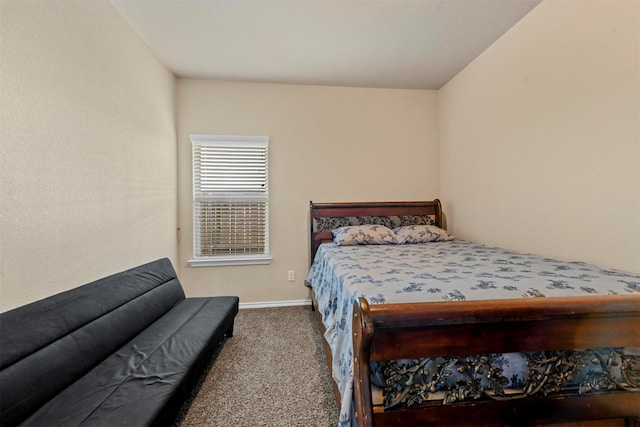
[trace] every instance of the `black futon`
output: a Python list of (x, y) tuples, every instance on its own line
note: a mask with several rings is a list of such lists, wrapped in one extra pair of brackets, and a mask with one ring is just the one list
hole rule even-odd
[(7, 426), (20, 424), (27, 426), (138, 426), (171, 424), (178, 410), (225, 335), (231, 337), (239, 302), (237, 297), (186, 298), (169, 259), (161, 259), (96, 281), (7, 312), (0, 314), (0, 425)]

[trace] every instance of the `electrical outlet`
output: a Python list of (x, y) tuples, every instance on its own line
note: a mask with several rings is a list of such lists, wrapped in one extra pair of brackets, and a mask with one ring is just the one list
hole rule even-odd
[(287, 279), (290, 283), (291, 282), (295, 281), (295, 271), (293, 270), (288, 270), (287, 275)]

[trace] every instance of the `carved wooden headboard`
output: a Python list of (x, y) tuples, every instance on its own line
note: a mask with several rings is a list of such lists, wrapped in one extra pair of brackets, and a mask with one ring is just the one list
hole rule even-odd
[(379, 224), (384, 225), (392, 229), (397, 227), (418, 224), (430, 224), (442, 227), (442, 214), (440, 201), (436, 199), (431, 201), (397, 202), (363, 202), (341, 203), (318, 203), (310, 202), (310, 242), (311, 246), (310, 263), (314, 259), (316, 251), (321, 243), (332, 241), (332, 230), (344, 226), (370, 224)]

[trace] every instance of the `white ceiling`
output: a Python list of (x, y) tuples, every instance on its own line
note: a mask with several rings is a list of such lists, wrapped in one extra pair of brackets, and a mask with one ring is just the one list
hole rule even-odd
[(140, 35), (161, 60), (178, 76), (261, 82), (341, 86), (428, 89), (439, 89), (537, 5), (542, 0), (111, 0), (116, 9)]

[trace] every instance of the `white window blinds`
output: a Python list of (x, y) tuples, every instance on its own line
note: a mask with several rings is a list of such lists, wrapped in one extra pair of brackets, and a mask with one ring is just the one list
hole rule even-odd
[(260, 136), (231, 136), (191, 135), (193, 167), (194, 253), (195, 259), (222, 260), (226, 263), (262, 263), (269, 260), (268, 235), (268, 137)]

